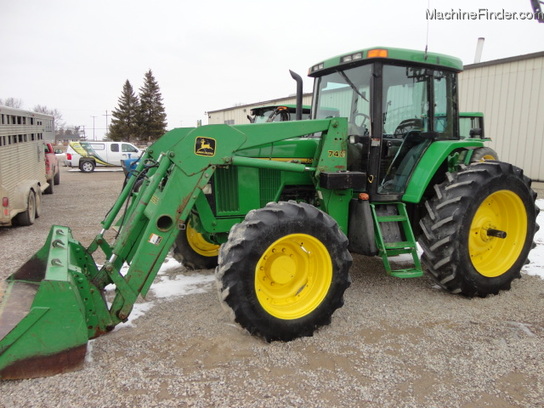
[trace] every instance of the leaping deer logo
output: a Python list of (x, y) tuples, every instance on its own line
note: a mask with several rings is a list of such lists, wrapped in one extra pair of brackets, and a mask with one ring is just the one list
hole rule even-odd
[(201, 145), (199, 150), (208, 149), (212, 149), (211, 144), (204, 139), (201, 139), (200, 141)]
[(215, 154), (215, 139), (211, 138), (197, 137), (195, 141), (195, 154), (203, 156), (214, 156)]

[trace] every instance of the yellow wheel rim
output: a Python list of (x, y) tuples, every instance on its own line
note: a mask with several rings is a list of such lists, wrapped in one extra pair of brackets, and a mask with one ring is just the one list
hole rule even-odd
[(255, 289), (259, 303), (269, 314), (280, 319), (289, 320), (300, 318), (307, 315), (317, 308), (327, 295), (332, 281), (333, 271), (331, 258), (327, 249), (319, 240), (312, 236), (305, 234), (292, 234), (280, 238), (267, 248), (256, 265), (255, 282)]
[(187, 240), (191, 248), (197, 253), (203, 256), (207, 257), (211, 257), (218, 256), (220, 246), (215, 244), (210, 243), (204, 239), (202, 235), (189, 225), (187, 225), (186, 230), (186, 234)]
[(483, 155), (480, 159), (479, 162), (482, 162), (490, 160), (496, 160), (498, 159), (491, 154), (485, 154), (487, 155)]
[[(488, 196), (479, 207), (474, 216), (470, 229), (470, 233), (468, 242), (470, 258), (475, 269), (482, 275), (490, 278), (500, 276), (509, 270), (519, 257), (525, 242), (528, 226), (526, 209), (520, 197), (512, 191), (506, 190), (500, 190)], [(505, 238), (497, 237), (502, 233), (506, 234)]]

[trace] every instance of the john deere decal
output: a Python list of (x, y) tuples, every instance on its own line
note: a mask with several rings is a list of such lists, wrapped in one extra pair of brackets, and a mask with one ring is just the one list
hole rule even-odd
[(212, 138), (202, 137), (197, 137), (195, 140), (195, 155), (206, 156), (211, 157), (215, 155), (216, 140)]

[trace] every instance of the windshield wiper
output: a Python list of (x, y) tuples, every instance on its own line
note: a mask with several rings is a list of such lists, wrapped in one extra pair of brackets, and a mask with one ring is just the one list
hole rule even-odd
[(364, 94), (359, 91), (355, 85), (348, 77), (343, 71), (337, 71), (345, 80), (348, 85), (360, 96), (366, 101), (369, 102), (369, 101), (365, 96)]

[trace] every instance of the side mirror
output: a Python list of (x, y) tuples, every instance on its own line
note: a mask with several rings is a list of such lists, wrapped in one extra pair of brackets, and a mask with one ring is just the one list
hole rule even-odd
[(472, 128), (469, 133), (470, 137), (478, 137), (482, 138), (483, 136), (483, 132), (481, 128)]

